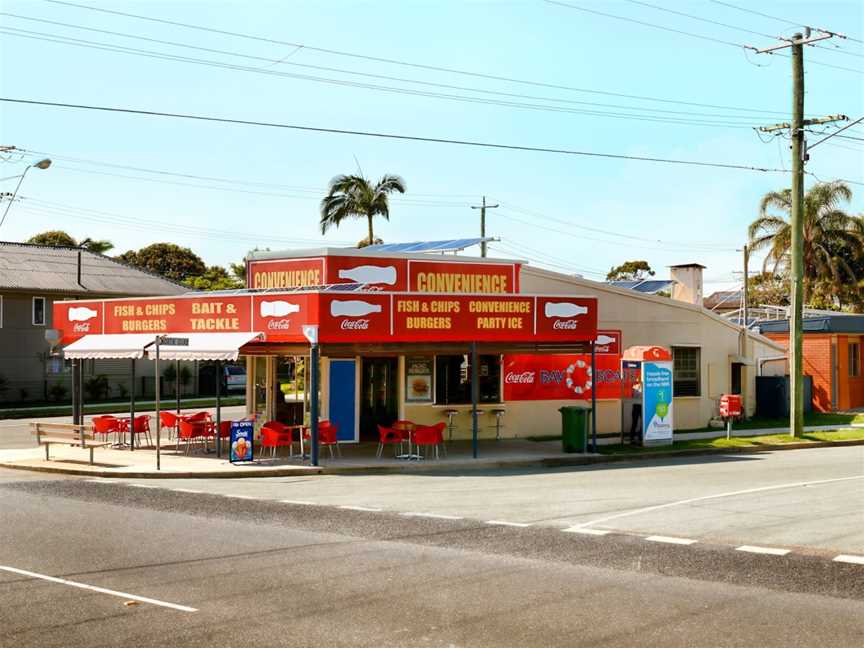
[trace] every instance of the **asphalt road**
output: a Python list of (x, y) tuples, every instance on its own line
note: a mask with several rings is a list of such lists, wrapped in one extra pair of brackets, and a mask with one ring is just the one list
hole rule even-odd
[[(70, 479), (36, 479), (7, 471), (0, 474), (0, 640), (2, 646), (589, 646), (859, 646), (864, 638), (864, 566), (838, 563), (817, 555), (767, 556), (737, 552), (704, 541), (689, 547), (655, 543), (621, 533), (599, 537), (568, 533), (549, 526), (511, 527), (463, 519), (420, 518), (392, 512), (356, 510)], [(65, 579), (46, 582), (41, 575)], [(131, 606), (132, 597), (147, 597)]]

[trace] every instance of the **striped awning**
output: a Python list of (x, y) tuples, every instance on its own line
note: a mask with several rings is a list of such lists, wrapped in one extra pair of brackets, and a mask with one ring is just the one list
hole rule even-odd
[(65, 347), (63, 352), (66, 359), (142, 359), (145, 353), (145, 347), (155, 341), (155, 336), (151, 334), (95, 334), (87, 335)]

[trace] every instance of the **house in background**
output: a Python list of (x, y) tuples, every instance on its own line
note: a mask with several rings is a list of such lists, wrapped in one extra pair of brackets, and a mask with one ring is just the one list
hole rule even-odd
[[(803, 322), (803, 359), (804, 373), (812, 377), (813, 407), (818, 411), (827, 412), (864, 407), (864, 375), (861, 368), (864, 363), (864, 315), (838, 314), (815, 317), (804, 317)], [(763, 335), (788, 348), (789, 320), (763, 321), (759, 327)]]
[[(148, 295), (175, 295), (188, 292), (188, 288), (147, 272), (129, 266), (103, 255), (76, 248), (53, 247), (13, 242), (0, 242), (0, 402), (11, 404), (26, 401), (65, 400), (72, 382), (67, 362), (50, 356), (50, 347), (45, 338), (45, 332), (52, 327), (52, 304), (56, 300), (129, 297)], [(117, 397), (130, 390), (128, 361), (95, 360), (85, 363), (85, 379), (104, 374), (108, 380), (109, 395)], [(144, 390), (149, 370), (149, 383), (153, 382), (152, 363), (141, 363), (144, 381), (136, 385), (136, 394)]]

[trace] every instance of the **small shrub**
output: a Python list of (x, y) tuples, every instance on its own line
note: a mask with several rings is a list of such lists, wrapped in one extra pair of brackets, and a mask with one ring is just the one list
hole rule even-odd
[(58, 382), (49, 387), (48, 392), (49, 399), (56, 401), (60, 401), (65, 399), (68, 393), (68, 388), (63, 384)]
[(116, 386), (119, 397), (124, 399), (129, 397), (129, 391), (127, 387), (122, 383), (118, 383)]
[(84, 382), (84, 389), (87, 394), (89, 400), (94, 401), (102, 400), (107, 397), (110, 388), (107, 376), (101, 374), (90, 378)]

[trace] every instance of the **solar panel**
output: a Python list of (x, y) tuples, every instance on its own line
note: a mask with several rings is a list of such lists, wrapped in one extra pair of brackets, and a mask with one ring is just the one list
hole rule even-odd
[(366, 246), (363, 250), (377, 253), (388, 252), (386, 253), (399, 252), (405, 253), (410, 252), (436, 252), (459, 251), (471, 246), (486, 242), (494, 241), (495, 239), (491, 237), (484, 238), (465, 238), (436, 241), (403, 243), (381, 244)]
[(608, 283), (614, 286), (620, 288), (631, 289), (643, 282), (640, 280), (616, 280)]
[(653, 294), (660, 291), (666, 290), (672, 286), (674, 282), (669, 280), (648, 280), (642, 282), (637, 285), (632, 287), (632, 290), (647, 294)]

